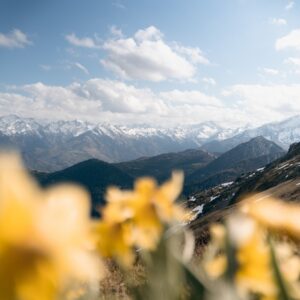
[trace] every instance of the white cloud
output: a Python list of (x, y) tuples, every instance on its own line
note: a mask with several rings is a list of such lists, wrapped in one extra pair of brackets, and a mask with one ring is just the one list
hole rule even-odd
[(216, 97), (207, 95), (197, 90), (187, 90), (183, 91), (175, 89), (175, 90), (170, 91), (166, 92), (162, 92), (159, 94), (162, 99), (166, 100), (168, 104), (175, 105), (183, 105), (188, 104), (186, 105), (201, 106), (210, 106), (221, 107), (222, 103)]
[(119, 2), (113, 2), (112, 5), (117, 8), (120, 9), (125, 9), (126, 8), (125, 5)]
[(285, 19), (281, 18), (271, 18), (269, 21), (270, 24), (280, 26), (287, 25), (287, 21)]
[(1, 114), (15, 113), (22, 116), (52, 119), (81, 119), (96, 122), (107, 122), (115, 124), (125, 124), (148, 123), (154, 125), (172, 126), (185, 124), (200, 123), (206, 121), (215, 121), (223, 125), (232, 127), (244, 125), (250, 122), (253, 126), (273, 121), (277, 121), (296, 114), (300, 112), (300, 85), (234, 85), (223, 91), (221, 97), (206, 94), (199, 90), (169, 90), (161, 92), (155, 92), (147, 88), (140, 88), (120, 81), (95, 78), (81, 83), (75, 82), (66, 86), (51, 86), (40, 83), (31, 84), (11, 89), (10, 92), (0, 93), (0, 108)]
[(209, 61), (204, 55), (200, 48), (196, 47), (195, 48), (189, 47), (179, 46), (181, 45), (176, 44), (176, 48), (175, 46), (176, 51), (184, 56), (193, 63), (196, 64), (207, 64), (211, 63)]
[(89, 37), (85, 37), (81, 38), (77, 37), (76, 34), (72, 33), (70, 34), (65, 36), (65, 39), (72, 45), (78, 47), (89, 48), (93, 49), (100, 48), (100, 44), (99, 46), (93, 39)]
[(119, 37), (123, 37), (123, 34), (121, 29), (116, 27), (116, 25), (115, 27), (114, 25), (110, 27), (110, 33), (114, 36)]
[(12, 113), (14, 109), (16, 113), (25, 116), (54, 119), (72, 119), (76, 118), (94, 121), (100, 120), (111, 121), (114, 117), (117, 119), (121, 117), (125, 120), (131, 117), (138, 120), (141, 113), (140, 117), (145, 122), (144, 115), (155, 116), (164, 116), (168, 112), (167, 107), (161, 99), (149, 89), (139, 89), (131, 85), (127, 85), (119, 81), (104, 80), (95, 78), (82, 83), (75, 82), (67, 86), (51, 86), (40, 83), (26, 85), (16, 88), (13, 93), (0, 93), (0, 111), (5, 114)]
[(270, 75), (274, 75), (272, 76), (277, 75), (279, 74), (279, 70), (271, 68), (262, 68), (262, 70), (265, 74)]
[(300, 73), (300, 57), (290, 57), (286, 59), (285, 58), (284, 63), (290, 65), (292, 69), (292, 72), (295, 72), (293, 73), (299, 75)]
[(289, 2), (285, 7), (286, 10), (290, 10), (294, 7), (295, 3), (294, 1), (289, 1)]
[(89, 75), (89, 72), (87, 68), (78, 62), (75, 62), (74, 65), (76, 67), (86, 74), (87, 75)]
[(41, 64), (40, 67), (42, 69), (45, 71), (51, 71), (52, 70), (52, 66), (45, 64)]
[(280, 50), (291, 49), (300, 50), (300, 29), (295, 29), (297, 30), (292, 30), (290, 33), (285, 36), (281, 38), (277, 39), (275, 46), (276, 50)]
[(136, 32), (134, 36), (135, 39), (139, 42), (148, 41), (146, 40), (154, 41), (158, 41), (162, 39), (163, 37), (163, 33), (158, 29), (154, 26), (150, 26), (145, 29), (141, 29)]
[(215, 86), (216, 84), (216, 82), (214, 78), (208, 77), (204, 77), (202, 80), (204, 83), (210, 85)]
[(223, 91), (223, 96), (229, 98), (235, 103), (234, 105), (240, 110), (240, 114), (249, 120), (253, 124), (260, 124), (268, 122), (281, 120), (300, 113), (300, 84), (290, 85), (249, 85), (241, 84), (239, 85), (235, 85)]
[(73, 119), (77, 118), (97, 122), (107, 122), (119, 124), (146, 123), (167, 126), (201, 122), (211, 120), (222, 122), (228, 122), (230, 115), (235, 116), (236, 114), (224, 106), (220, 100), (213, 96), (208, 95), (198, 90), (171, 90), (157, 93), (147, 88), (139, 88), (119, 81), (94, 78), (82, 83), (75, 82), (67, 86), (51, 86), (40, 83), (31, 84), (15, 88), (9, 93), (0, 93), (0, 110), (2, 114), (16, 113), (22, 116), (44, 118), (56, 120), (59, 119)]
[(107, 111), (121, 113), (155, 113), (164, 115), (166, 112), (166, 107), (162, 101), (149, 89), (139, 89), (132, 85), (128, 85), (122, 82), (118, 81), (98, 79), (90, 79), (85, 84), (77, 85), (75, 89), (72, 90), (78, 94), (85, 95), (86, 100), (87, 99), (101, 103), (101, 107), (102, 111)]
[(296, 57), (290, 57), (288, 58), (283, 62), (286, 63), (299, 67), (300, 67), (300, 58)]
[(107, 40), (102, 47), (107, 51), (107, 57), (100, 61), (104, 66), (112, 71), (122, 78), (127, 79), (137, 79), (153, 81), (161, 81), (169, 79), (190, 80), (195, 76), (197, 69), (197, 64), (207, 64), (210, 62), (204, 56), (199, 48), (183, 47), (175, 43), (169, 44), (165, 42), (162, 32), (153, 25), (143, 30), (138, 30), (133, 37)]
[(8, 33), (9, 34), (0, 33), (0, 47), (9, 48), (24, 48), (24, 47), (32, 44), (32, 42), (28, 39), (27, 35), (20, 30), (19, 29), (15, 29)]

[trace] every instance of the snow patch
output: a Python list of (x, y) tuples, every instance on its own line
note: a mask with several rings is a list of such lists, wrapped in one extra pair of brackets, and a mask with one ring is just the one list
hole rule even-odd
[(193, 202), (197, 201), (196, 200), (196, 197), (195, 196), (191, 196), (188, 200), (188, 201)]
[(265, 170), (265, 167), (261, 167), (263, 168), (259, 168), (255, 171), (260, 172), (261, 172)]
[(200, 205), (195, 207), (195, 208), (191, 211), (195, 213), (193, 216), (192, 220), (194, 220), (203, 212), (204, 204), (202, 204)]
[(218, 196), (214, 196), (210, 197), (209, 203), (210, 202), (211, 202), (220, 197), (220, 195), (216, 195)]
[(279, 170), (285, 168), (291, 165), (287, 164), (289, 163), (285, 164), (279, 167), (276, 168)]
[(232, 181), (230, 182), (226, 182), (221, 184), (222, 187), (226, 187), (230, 186), (235, 182)]

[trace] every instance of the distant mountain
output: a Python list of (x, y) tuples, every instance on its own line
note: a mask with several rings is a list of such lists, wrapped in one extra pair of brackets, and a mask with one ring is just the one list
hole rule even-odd
[(79, 184), (85, 187), (90, 192), (93, 203), (93, 214), (97, 216), (97, 207), (102, 205), (104, 202), (104, 195), (107, 187), (112, 185), (124, 188), (132, 188), (133, 184), (133, 178), (119, 169), (112, 165), (102, 161), (94, 159), (90, 159), (63, 170), (52, 173), (33, 172), (33, 174), (38, 180), (42, 186), (49, 186), (58, 183), (67, 182)]
[(226, 152), (210, 163), (205, 167), (194, 172), (187, 177), (187, 182), (189, 186), (186, 187), (186, 191), (201, 189), (211, 187), (220, 183), (233, 180), (242, 173), (249, 172), (258, 168), (262, 167), (276, 159), (284, 154), (284, 150), (274, 143), (261, 136), (249, 140), (249, 142), (243, 143)]
[(219, 140), (214, 140), (204, 144), (201, 148), (212, 153), (223, 153), (244, 142), (248, 141), (252, 138), (259, 136), (262, 136), (269, 140), (274, 142), (286, 150), (288, 149), (290, 145), (296, 142), (300, 141), (300, 115), (288, 119), (281, 122), (266, 124), (260, 127), (253, 129), (249, 129), (242, 132), (234, 136), (227, 139)]
[[(63, 182), (71, 182), (79, 184), (88, 189), (92, 197), (93, 203), (93, 214), (97, 215), (97, 207), (102, 205), (105, 201), (104, 194), (107, 187), (113, 185), (122, 188), (132, 188), (135, 177), (146, 176), (153, 176), (159, 181), (163, 181), (169, 178), (171, 171), (175, 169), (181, 169), (185, 171), (186, 175), (186, 185), (183, 193), (187, 195), (193, 191), (198, 191), (206, 189), (224, 182), (233, 181), (240, 175), (249, 171), (259, 169), (280, 156), (284, 154), (284, 151), (274, 143), (269, 141), (262, 137), (257, 137), (246, 143), (240, 145), (218, 157), (211, 154), (200, 149), (193, 149), (175, 153), (169, 153), (147, 158), (142, 158), (124, 163), (112, 164), (95, 159), (91, 159), (74, 165), (63, 170), (50, 173), (46, 173), (33, 171), (33, 174), (38, 180), (42, 186), (48, 186), (52, 184)], [(295, 149), (294, 152), (299, 150)]]
[(56, 171), (70, 166), (85, 160), (92, 158), (114, 163), (132, 160), (142, 157), (156, 156), (164, 153), (177, 152), (200, 147), (206, 151), (213, 153), (223, 153), (250, 139), (261, 135), (287, 149), (289, 144), (296, 142), (300, 139), (300, 117), (295, 117), (279, 123), (268, 124), (256, 129), (243, 130), (243, 128), (231, 129), (226, 129), (213, 122), (209, 122), (193, 125), (183, 125), (179, 127), (167, 128), (150, 127), (145, 125), (129, 126), (124, 126), (108, 124), (94, 124), (77, 120), (69, 121), (46, 122), (28, 118), (21, 118), (14, 115), (0, 117), (0, 148), (8, 147), (17, 149), (21, 152), (27, 166), (31, 169), (48, 172)]
[(12, 114), (10, 116), (0, 117), (0, 147), (10, 147), (17, 148), (22, 154), (26, 163), (29, 168), (47, 172), (62, 169), (82, 161), (92, 158), (96, 158), (108, 162), (117, 162), (130, 160), (145, 156), (152, 156), (164, 153), (182, 151), (191, 148), (197, 148), (206, 141), (214, 139), (223, 139), (232, 136), (239, 131), (229, 129), (225, 129), (212, 122), (208, 122), (196, 125), (171, 128), (158, 128), (146, 126), (120, 126), (108, 124), (95, 124), (79, 121), (72, 121), (42, 122), (28, 118), (21, 118)]
[(203, 167), (214, 160), (216, 156), (209, 153), (200, 149), (190, 149), (181, 152), (173, 153), (167, 153), (152, 157), (141, 158), (136, 160), (115, 164), (120, 169), (134, 177), (147, 176), (151, 176), (155, 177), (159, 181), (163, 181), (170, 177), (172, 170), (183, 170), (186, 176)]
[[(249, 177), (248, 180), (240, 185), (240, 189), (233, 200), (233, 202), (244, 195), (248, 194), (252, 191), (260, 192), (274, 187), (285, 182), (297, 179), (300, 179), (300, 143), (295, 143), (290, 146), (288, 153), (264, 168), (262, 172), (260, 172), (254, 176)], [(290, 200), (297, 199), (296, 195), (291, 195)], [(299, 190), (300, 188), (300, 181), (299, 183)]]

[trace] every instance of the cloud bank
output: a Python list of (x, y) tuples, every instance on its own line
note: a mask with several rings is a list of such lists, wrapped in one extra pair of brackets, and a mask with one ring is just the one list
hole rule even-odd
[(51, 86), (40, 83), (25, 85), (13, 88), (4, 93), (0, 93), (0, 111), (6, 114), (13, 113), (26, 117), (44, 118), (53, 120), (70, 119), (68, 120), (79, 119), (95, 122), (109, 122), (113, 124), (129, 124), (143, 123), (154, 124), (162, 126), (171, 126), (200, 123), (206, 121), (215, 121), (225, 126), (242, 126), (248, 123), (259, 125), (271, 121), (281, 120), (300, 112), (300, 85), (235, 85), (224, 90), (220, 96), (209, 95), (200, 90), (181, 90), (175, 89), (159, 92), (155, 92), (147, 88), (141, 88), (116, 80), (106, 80), (98, 78), (94, 78), (83, 82), (75, 82), (66, 86)]

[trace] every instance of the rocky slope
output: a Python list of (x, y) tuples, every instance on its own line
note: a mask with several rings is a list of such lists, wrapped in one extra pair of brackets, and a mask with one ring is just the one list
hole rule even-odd
[(187, 177), (187, 183), (185, 190), (187, 192), (209, 188), (219, 184), (219, 183), (231, 181), (235, 180), (237, 177), (243, 173), (249, 172), (262, 167), (283, 155), (284, 154), (284, 150), (274, 143), (260, 136), (252, 139), (250, 141), (241, 144), (223, 154), (214, 160), (205, 167), (194, 172)]
[(195, 230), (197, 237), (203, 237), (208, 224), (220, 220), (234, 209), (235, 205), (248, 194), (259, 193), (263, 192), (262, 198), (266, 194), (270, 194), (288, 201), (300, 201), (300, 142), (291, 146), (287, 154), (263, 168), (258, 169), (254, 171), (243, 175), (239, 177), (234, 181), (221, 184), (212, 188), (191, 194), (188, 198), (187, 206), (194, 211), (194, 221), (190, 223), (191, 228)]

